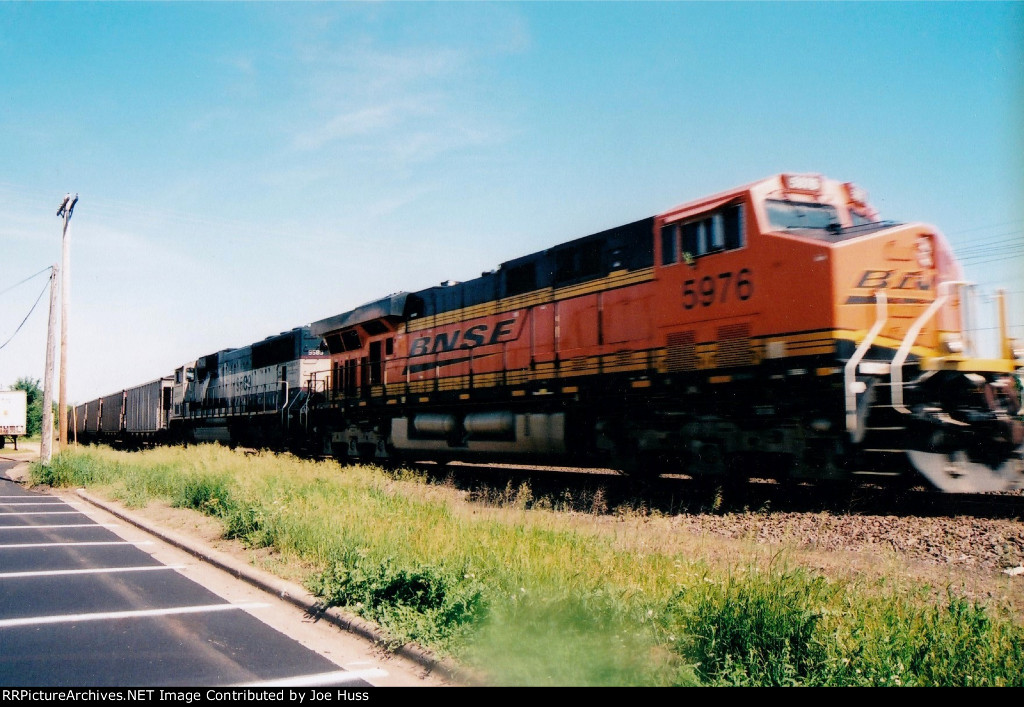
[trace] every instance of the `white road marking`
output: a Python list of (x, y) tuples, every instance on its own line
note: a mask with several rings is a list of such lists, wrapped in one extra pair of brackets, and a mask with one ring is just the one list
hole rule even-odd
[(238, 684), (230, 687), (246, 687), (250, 688), (269, 687), (292, 687), (315, 686), (329, 684), (342, 684), (351, 683), (371, 677), (385, 677), (388, 673), (381, 669), (371, 669), (356, 671), (339, 671), (290, 677), (257, 682)]
[(5, 628), (62, 623), (71, 623), (95, 621), (153, 617), (186, 614), (215, 612), (233, 610), (248, 610), (264, 608), (270, 605), (263, 603), (248, 603), (246, 604), (225, 604), (203, 605), (157, 609), (79, 614), (57, 615), (4, 619), (0, 620), (0, 628)]
[(121, 524), (113, 523), (104, 524), (92, 523), (86, 523), (84, 524), (65, 524), (43, 525), (27, 525), (5, 526), (0, 526), (0, 530), (29, 529), (46, 529), (69, 528), (91, 528), (95, 527), (104, 528), (110, 528), (119, 527)]
[(126, 541), (78, 541), (76, 542), (60, 542), (38, 543), (0, 544), (0, 549), (11, 549), (34, 548), (53, 547), (94, 546), (129, 545), (134, 546), (149, 545), (153, 544), (152, 541), (138, 541), (134, 542)]
[(14, 512), (0, 512), (0, 516), (14, 516), (37, 515), (84, 515), (83, 511), (36, 511)]
[(0, 573), (0, 580), (4, 579), (34, 577), (89, 574), (155, 571), (185, 569), (184, 565), (171, 566), (165, 565), (155, 565), (151, 566), (120, 567), (104, 568), (92, 568), (65, 570), (32, 571)]
[(20, 502), (0, 502), (0, 506), (38, 506), (61, 505), (71, 505), (55, 499), (54, 501), (26, 502), (18, 501)]

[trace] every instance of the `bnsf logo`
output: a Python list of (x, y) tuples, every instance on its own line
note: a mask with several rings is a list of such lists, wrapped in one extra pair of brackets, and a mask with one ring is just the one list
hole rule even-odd
[(862, 274), (856, 287), (875, 290), (880, 289), (894, 289), (927, 291), (931, 289), (931, 278), (921, 271), (904, 272), (893, 270), (865, 270)]
[(478, 324), (468, 328), (464, 332), (460, 329), (436, 334), (415, 339), (411, 344), (409, 355), (411, 357), (448, 352), (458, 349), (469, 349), (479, 346), (500, 343), (514, 338), (512, 328), (517, 320), (513, 318), (496, 322), (492, 329), (490, 324)]

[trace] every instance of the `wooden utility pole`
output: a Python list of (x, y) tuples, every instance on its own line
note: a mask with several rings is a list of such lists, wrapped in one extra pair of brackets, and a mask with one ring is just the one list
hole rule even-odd
[(66, 409), (67, 405), (66, 386), (68, 323), (68, 315), (70, 295), (69, 250), (69, 224), (74, 207), (78, 200), (77, 194), (72, 197), (69, 192), (65, 197), (56, 214), (63, 217), (62, 258), (61, 273), (62, 277), (60, 361), (59, 384), (59, 402), (58, 406), (59, 420), (59, 441), (61, 446), (66, 446), (68, 442), (67, 433), (68, 429)]
[(55, 264), (51, 269), (50, 280), (50, 304), (45, 361), (42, 430), (42, 436), (40, 452), (40, 464), (49, 465), (52, 457), (53, 431), (53, 393), (52, 389), (53, 379), (55, 333), (57, 314), (57, 281), (60, 270), (59, 266)]

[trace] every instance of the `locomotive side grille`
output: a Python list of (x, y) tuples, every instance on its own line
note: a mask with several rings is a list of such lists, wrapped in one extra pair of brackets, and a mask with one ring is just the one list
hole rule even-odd
[(686, 371), (696, 371), (697, 365), (695, 331), (685, 331), (669, 334), (667, 341), (667, 350), (666, 367), (669, 372)]
[(745, 323), (724, 326), (718, 328), (718, 350), (717, 359), (719, 367), (746, 366), (752, 365), (754, 360), (750, 337), (750, 325)]
[(441, 391), (470, 389), (470, 378), (467, 374), (440, 378), (437, 383), (437, 389)]

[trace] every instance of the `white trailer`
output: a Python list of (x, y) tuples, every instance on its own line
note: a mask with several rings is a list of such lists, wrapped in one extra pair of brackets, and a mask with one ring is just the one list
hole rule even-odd
[(25, 435), (27, 431), (27, 392), (22, 390), (14, 391), (0, 391), (0, 448), (4, 448), (6, 437), (13, 437), (15, 449), (17, 449), (17, 437)]

